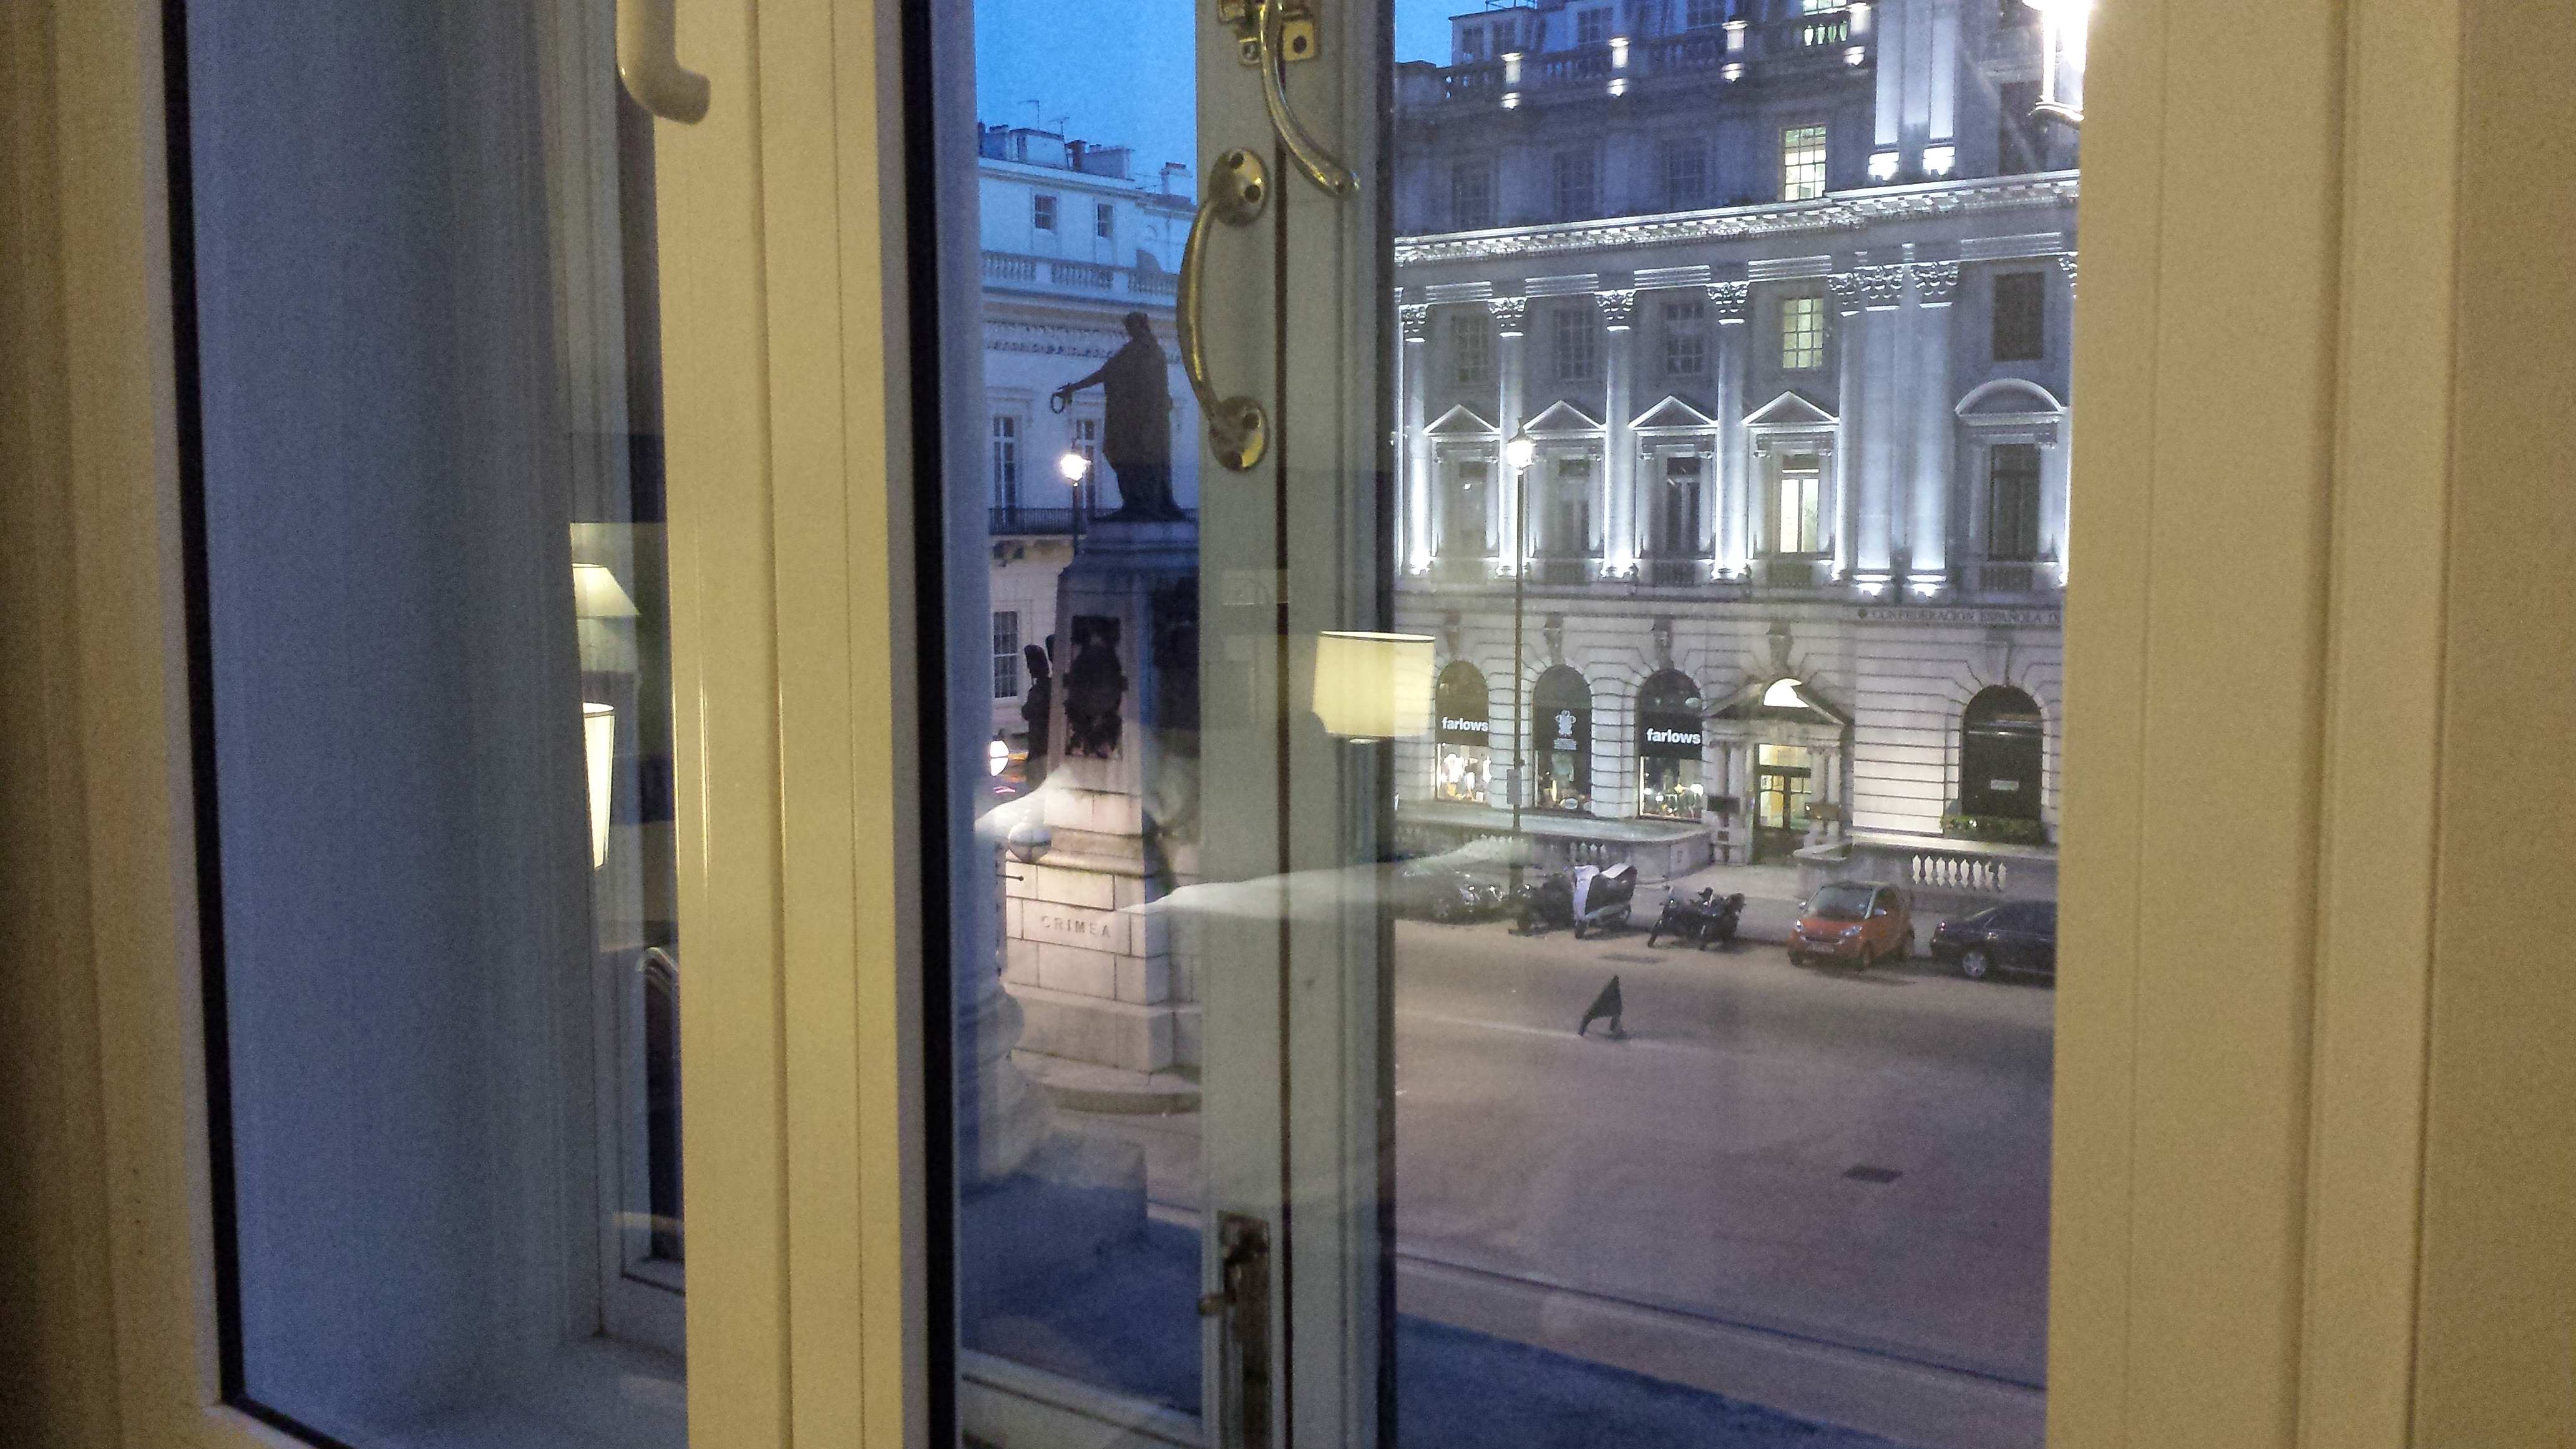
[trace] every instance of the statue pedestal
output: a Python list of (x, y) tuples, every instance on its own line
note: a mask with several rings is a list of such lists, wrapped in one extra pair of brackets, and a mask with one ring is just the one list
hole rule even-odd
[(1048, 772), (1038, 800), (1049, 841), (1041, 854), (1007, 872), (1004, 980), (1023, 1013), (1022, 1049), (1144, 1074), (1197, 1063), (1200, 1056), (1195, 972), (1174, 946), (1169, 918), (1143, 909), (1195, 875), (1197, 823), (1198, 553), (1196, 524), (1107, 521), (1086, 534), (1058, 584), (1058, 642)]

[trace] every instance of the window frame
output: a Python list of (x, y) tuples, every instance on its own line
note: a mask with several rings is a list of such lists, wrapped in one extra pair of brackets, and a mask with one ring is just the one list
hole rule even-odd
[[(1830, 123), (1820, 120), (1799, 120), (1782, 125), (1776, 132), (1779, 160), (1780, 201), (1795, 202), (1823, 199), (1830, 187), (1831, 131)], [(1801, 154), (1808, 149), (1803, 143), (1793, 145), (1793, 138), (1814, 136), (1812, 163)], [(1804, 175), (1812, 168), (1812, 177)]]
[(1033, 232), (1060, 236), (1061, 211), (1059, 194), (1032, 190), (1031, 195), (1031, 227)]
[(1990, 284), (1991, 304), (1991, 359), (1998, 363), (2045, 361), (2048, 353), (2048, 286), (2046, 273), (2027, 269), (1995, 270)]
[[(2522, 598), (2490, 618), (2454, 590), (2447, 542), (2455, 442), (2497, 463), (2558, 422), (2534, 410), (2450, 348), (2458, 321), (2511, 319), (2513, 288), (2538, 282), (2556, 216), (2460, 146), (2466, 130), (2540, 125), (2563, 90), (2549, 38), (2475, 0), (2363, 8), (2345, 25), (2315, 10), (2142, 4), (2098, 17), (2084, 315), (2091, 336), (2150, 339), (2126, 349), (2079, 343), (2088, 604), (2068, 632), (2075, 721), (2101, 769), (2070, 793), (2064, 955), (2095, 966), (2062, 979), (2051, 1426), (2059, 1442), (2203, 1442), (2276, 1422), (2355, 1449), (2390, 1449), (2538, 1402), (2512, 1383), (2481, 1412), (2449, 1393), (2476, 1383), (2459, 1361), (2522, 1342), (2512, 1317), (2444, 1317), (2446, 1299), (2477, 1276), (2556, 1263), (2495, 1242), (2482, 1266), (2421, 1203), (2478, 1180), (2479, 1164), (2425, 1154), (2428, 1088), (2500, 1031), (2481, 1002), (2429, 1011), (2431, 964), (2480, 945), (2453, 911), (2468, 872), (2512, 862), (2436, 816), (2442, 700), (2483, 656), (2470, 622), (2548, 640), (2576, 625), (2564, 600)], [(56, 901), (112, 886), (118, 910), (40, 944), (82, 988), (42, 999), (28, 1047), (71, 1054), (40, 1087), (66, 1135), (40, 1196), (104, 1236), (29, 1245), (57, 1273), (39, 1309), (49, 1381), (95, 1391), (127, 1445), (238, 1449), (289, 1442), (210, 1398), (205, 1215), (188, 832), (169, 783), (188, 775), (173, 657), (175, 418), (157, 136), (159, 49), (142, 0), (99, 0), (50, 12), (61, 38), (54, 88), (7, 87), (7, 104), (89, 123), (58, 128), (59, 158), (0, 180), (58, 228), (60, 273), (0, 277), (0, 287), (52, 299), (61, 393), (11, 430), (78, 457), (42, 488), (0, 490), (0, 513), (70, 547), (30, 553), (61, 605), (31, 613), (79, 726), (45, 758), (118, 762), (47, 825), (38, 871)], [(837, 916), (802, 886), (787, 913), (799, 956), (743, 918), (761, 996), (846, 1007), (854, 1043), (806, 1042), (779, 1088), (846, 1106), (798, 1155), (887, 1168), (837, 1188), (749, 1152), (737, 1189), (812, 1227), (796, 1257), (797, 1420), (850, 1424), (891, 1445), (921, 1411), (923, 1208), (899, 1187), (918, 1137), (917, 1018), (892, 985), (917, 945), (893, 926), (909, 882), (847, 876)], [(833, 316), (801, 317), (720, 268), (694, 310), (752, 366), (711, 386), (836, 402), (900, 429), (882, 366), (815, 380), (760, 370), (762, 338), (837, 356), (839, 320), (901, 317), (902, 283), (840, 291), (835, 215), (761, 214), (731, 205), (673, 226), (664, 265), (757, 244)], [(724, 1248), (713, 1281), (773, 1284), (704, 1338), (691, 1385), (726, 1445), (783, 1440), (785, 1233)], [(720, 107), (674, 161), (736, 201), (818, 184), (871, 221), (904, 203), (884, 172), (786, 163), (759, 181), (762, 127)], [(794, 602), (885, 607), (849, 570), (882, 569), (899, 535), (864, 485), (888, 459), (840, 459), (793, 509), (857, 508), (850, 530), (797, 561), (838, 563)], [(2222, 668), (2309, 742), (2216, 760), (2143, 746), (2192, 725), (2198, 660)], [(891, 82), (891, 4), (838, 68), (762, 75), (771, 112), (826, 115), (851, 142), (884, 142), (872, 106), (808, 109)], [(2202, 1009), (2221, 963), (2189, 948), (2150, 960), (2110, 928), (2178, 898), (2233, 941), (2231, 1012)], [(690, 10), (686, 54), (728, 97), (750, 79), (749, 25), (709, 0)], [(906, 678), (885, 641), (805, 623), (795, 642), (827, 663), (825, 686)], [(832, 45), (814, 0), (764, 5), (763, 43)], [(708, 601), (707, 622), (759, 629), (785, 571)], [(2320, 420), (2311, 427), (2210, 427), (2246, 394)], [(2492, 466), (2456, 476), (2542, 505), (2541, 469)], [(2244, 43), (2167, 66), (2198, 20), (2229, 23)], [(721, 795), (760, 798), (760, 734), (745, 732), (748, 758)], [(2240, 825), (2260, 837), (2235, 851), (2163, 851)], [(826, 781), (855, 767), (796, 745), (796, 777)], [(803, 815), (826, 875), (851, 842)], [(865, 952), (812, 948), (840, 920), (868, 931)], [(2212, 450), (2252, 443), (2263, 467), (2206, 468)], [(709, 696), (726, 722), (751, 694), (738, 678)], [(843, 446), (790, 417), (772, 421), (801, 445)], [(776, 542), (735, 530), (721, 540), (760, 560)], [(2464, 220), (2496, 230), (2465, 266)], [(2206, 190), (2155, 192), (2168, 164)], [(2564, 347), (2514, 362), (2565, 369)], [(746, 1398), (706, 1392), (739, 1373)], [(765, 1123), (778, 1094), (741, 1103)], [(2246, 951), (2278, 965), (2247, 980)]]
[[(1820, 371), (1826, 366), (1829, 332), (1827, 298), (1815, 292), (1798, 292), (1781, 297), (1778, 304), (1778, 370), (1795, 373)], [(1797, 325), (1801, 317), (1812, 320), (1812, 328)]]

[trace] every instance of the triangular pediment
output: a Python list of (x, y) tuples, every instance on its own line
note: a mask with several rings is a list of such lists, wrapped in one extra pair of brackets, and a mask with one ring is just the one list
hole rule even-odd
[(1631, 427), (1638, 430), (1695, 431), (1714, 429), (1718, 421), (1677, 395), (1670, 395), (1633, 420)]
[(1426, 432), (1433, 436), (1445, 436), (1491, 438), (1498, 430), (1495, 424), (1481, 416), (1463, 403), (1452, 408), (1427, 427)]
[(1753, 678), (1713, 712), (1713, 718), (1725, 725), (1745, 726), (1768, 723), (1839, 730), (1850, 724), (1850, 714), (1823, 696), (1812, 683), (1792, 676)]
[(1835, 426), (1838, 421), (1836, 417), (1794, 391), (1784, 393), (1745, 419), (1745, 424), (1752, 427), (1817, 428)]
[(1955, 411), (1960, 418), (1986, 417), (2024, 417), (2054, 415), (2064, 411), (2064, 405), (2044, 388), (2022, 379), (2006, 378), (1987, 382), (1972, 390), (1961, 400)]
[(1571, 402), (1559, 400), (1523, 426), (1525, 431), (1531, 435), (1600, 432), (1603, 426), (1602, 422)]

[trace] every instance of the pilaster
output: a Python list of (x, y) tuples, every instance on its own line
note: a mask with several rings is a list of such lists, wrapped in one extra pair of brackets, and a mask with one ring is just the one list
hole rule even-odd
[(1432, 495), (1438, 484), (1432, 469), (1431, 444), (1427, 432), (1427, 358), (1431, 308), (1422, 304), (1399, 304), (1401, 344), (1397, 361), (1400, 404), (1399, 428), (1400, 520), (1406, 534), (1399, 557), (1404, 568), (1418, 572), (1428, 567), (1433, 550)]
[(1914, 303), (1909, 316), (1914, 338), (1912, 373), (1917, 402), (1909, 482), (1911, 493), (1907, 539), (1910, 564), (1905, 586), (1916, 595), (1936, 592), (1947, 585), (1951, 499), (1956, 486), (1954, 387), (1950, 371), (1952, 306), (1960, 279), (1960, 264), (1954, 261), (1915, 262), (1910, 266)]
[(1497, 424), (1499, 434), (1492, 506), (1496, 522), (1494, 536), (1506, 541), (1507, 556), (1516, 570), (1523, 566), (1520, 556), (1526, 546), (1519, 511), (1520, 490), (1503, 455), (1523, 425), (1525, 401), (1525, 327), (1528, 304), (1526, 296), (1496, 297), (1486, 301), (1496, 323), (1499, 390)]
[(1633, 329), (1638, 293), (1632, 288), (1603, 290), (1595, 296), (1606, 335), (1605, 350), (1604, 567), (1613, 573), (1634, 567), (1641, 542), (1637, 510), (1637, 457), (1630, 424), (1633, 416)]
[(1706, 502), (1716, 535), (1716, 567), (1740, 577), (1749, 569), (1751, 554), (1752, 484), (1743, 421), (1746, 410), (1744, 380), (1751, 330), (1747, 325), (1750, 284), (1742, 280), (1708, 283), (1706, 293), (1714, 326), (1711, 337), (1716, 394), (1713, 406), (1718, 422), (1717, 457), (1711, 482), (1714, 496)]

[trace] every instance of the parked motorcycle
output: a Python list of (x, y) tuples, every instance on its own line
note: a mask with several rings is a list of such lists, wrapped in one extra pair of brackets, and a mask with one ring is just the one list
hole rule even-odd
[(1606, 868), (1580, 867), (1570, 873), (1553, 873), (1523, 887), (1512, 903), (1523, 935), (1544, 927), (1570, 926), (1577, 939), (1583, 939), (1589, 929), (1625, 927), (1631, 918), (1636, 880), (1634, 866), (1624, 864)]
[(1739, 892), (1719, 899), (1713, 887), (1700, 890), (1695, 896), (1669, 895), (1649, 935), (1648, 947), (1656, 945), (1661, 936), (1667, 934), (1696, 943), (1698, 949), (1732, 945), (1746, 898)]

